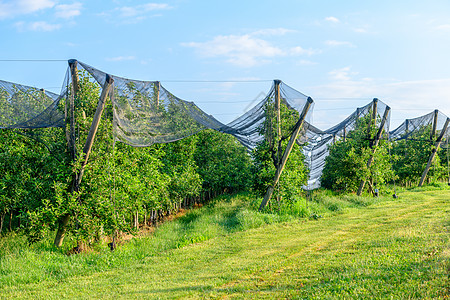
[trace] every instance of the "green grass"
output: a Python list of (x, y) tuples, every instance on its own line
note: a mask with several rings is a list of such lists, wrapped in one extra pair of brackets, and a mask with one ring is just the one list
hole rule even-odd
[(203, 298), (276, 299), (285, 298), (318, 299), (444, 299), (449, 292), (450, 240), (450, 191), (428, 188), (419, 192), (415, 190), (399, 192), (400, 199), (384, 198), (360, 198), (353, 195), (338, 197), (326, 192), (313, 194), (313, 200), (306, 202), (303, 211), (322, 218), (300, 218), (289, 215), (261, 214), (253, 210), (256, 200), (246, 194), (222, 198), (175, 221), (162, 225), (152, 237), (136, 239), (111, 253), (102, 246), (96, 252), (72, 256), (63, 255), (63, 251), (52, 249), (48, 240), (28, 248), (22, 236), (9, 236), (0, 240), (0, 298), (159, 298), (163, 299), (184, 298)]

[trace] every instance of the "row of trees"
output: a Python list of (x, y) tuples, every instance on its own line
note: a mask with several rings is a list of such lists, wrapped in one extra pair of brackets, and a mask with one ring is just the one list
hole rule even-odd
[[(32, 241), (38, 240), (50, 232), (62, 228), (81, 241), (95, 240), (102, 234), (113, 236), (118, 232), (133, 231), (142, 223), (151, 224), (163, 215), (195, 203), (202, 203), (221, 193), (243, 190), (251, 190), (262, 196), (271, 184), (280, 159), (299, 114), (281, 103), (279, 119), (276, 114), (275, 101), (269, 100), (265, 106), (266, 120), (258, 130), (265, 138), (251, 154), (231, 136), (210, 130), (205, 130), (176, 142), (137, 148), (115, 141), (112, 135), (113, 119), (113, 108), (111, 102), (107, 103), (86, 168), (81, 186), (73, 190), (73, 175), (79, 170), (83, 155), (82, 148), (95, 114), (100, 87), (83, 74), (79, 75), (79, 89), (75, 98), (75, 162), (68, 146), (69, 123), (65, 129), (58, 128), (38, 129), (28, 131), (0, 130), (0, 165), (3, 171), (0, 177), (0, 233), (6, 226), (10, 230), (17, 228), (24, 230)], [(349, 132), (345, 140), (337, 140), (330, 148), (322, 178), (322, 186), (334, 190), (350, 192), (356, 192), (361, 181), (366, 181), (369, 190), (380, 189), (387, 183), (395, 179), (402, 184), (408, 185), (418, 181), (426, 164), (431, 149), (429, 137), (430, 128), (424, 128), (408, 139), (388, 144), (385, 133), (379, 144), (374, 145), (373, 140), (378, 129), (369, 114), (357, 120), (355, 130)], [(295, 144), (275, 192), (270, 210), (277, 210), (294, 205), (305, 195), (302, 186), (306, 183), (308, 172), (301, 146)], [(192, 130), (176, 104), (167, 106), (164, 115), (165, 119), (182, 125), (186, 131)], [(438, 155), (428, 176), (429, 180), (440, 180), (447, 174)], [(366, 163), (373, 156), (373, 164)], [(440, 151), (439, 156), (446, 154)]]
[[(3, 171), (0, 177), (0, 231), (6, 227), (12, 230), (19, 228), (26, 231), (32, 242), (63, 226), (65, 231), (72, 234), (81, 242), (96, 239), (100, 234), (113, 235), (117, 232), (131, 232), (141, 224), (155, 222), (164, 215), (177, 210), (181, 207), (203, 202), (218, 194), (251, 188), (254, 179), (250, 155), (234, 137), (210, 130), (204, 130), (193, 136), (168, 144), (158, 144), (143, 148), (136, 148), (114, 141), (112, 134), (113, 119), (111, 102), (107, 102), (79, 190), (73, 190), (73, 174), (79, 170), (83, 155), (82, 149), (94, 116), (101, 88), (84, 74), (79, 75), (79, 88), (75, 100), (75, 154), (77, 158), (74, 163), (67, 142), (68, 124), (66, 129), (56, 128), (25, 130), (0, 130), (0, 163)], [(70, 216), (67, 223), (62, 225), (66, 216)]]
[[(192, 136), (167, 144), (155, 144), (149, 147), (132, 147), (114, 140), (112, 133), (113, 123), (113, 107), (111, 102), (107, 102), (83, 176), (80, 187), (74, 187), (74, 174), (78, 174), (84, 157), (83, 148), (94, 117), (101, 89), (84, 71), (80, 71), (74, 101), (74, 123), (70, 125), (70, 111), (67, 104), (61, 103), (61, 109), (69, 115), (66, 128), (53, 128), (26, 130), (0, 130), (0, 163), (5, 171), (0, 178), (0, 233), (6, 226), (9, 230), (20, 229), (26, 231), (31, 243), (56, 230), (58, 245), (67, 233), (72, 234), (82, 245), (87, 241), (98, 239), (100, 235), (114, 236), (118, 232), (131, 232), (141, 225), (154, 223), (163, 216), (194, 203), (202, 203), (219, 194), (245, 190), (263, 194), (273, 179), (281, 148), (285, 147), (291, 130), (298, 118), (298, 113), (289, 109), (283, 104), (281, 108), (282, 130), (277, 137), (273, 98), (269, 100), (265, 110), (269, 117), (259, 130), (267, 139), (250, 154), (234, 137), (211, 130), (203, 130)], [(278, 208), (300, 197), (302, 185), (306, 182), (307, 174), (301, 147), (296, 144), (277, 191)], [(159, 125), (153, 130), (169, 130), (178, 129), (187, 133), (198, 131), (199, 125), (188, 118), (176, 99), (168, 97), (168, 103), (161, 103), (155, 112), (142, 110), (138, 114), (149, 114), (153, 118), (159, 118)], [(134, 85), (128, 84), (126, 97), (132, 96), (141, 109), (146, 105), (155, 105), (156, 100), (139, 92)], [(131, 116), (133, 112), (126, 99), (115, 91), (115, 99), (126, 107), (125, 113)], [(144, 122), (137, 126), (147, 126)]]
[[(437, 133), (431, 140), (430, 135), (433, 126), (425, 126), (413, 133), (406, 139), (388, 142), (386, 131), (377, 146), (372, 145), (377, 129), (375, 123), (369, 125), (371, 118), (369, 113), (365, 117), (358, 119), (354, 130), (348, 133), (346, 139), (339, 140), (330, 146), (330, 153), (327, 159), (321, 181), (322, 186), (326, 188), (339, 191), (356, 192), (362, 179), (368, 182), (368, 189), (382, 189), (388, 183), (396, 183), (405, 186), (417, 186), (433, 149), (437, 138)], [(448, 179), (447, 164), (448, 164), (447, 149), (436, 149), (438, 155), (434, 158), (432, 167), (427, 175), (427, 183)], [(373, 155), (373, 163), (369, 166), (367, 162)]]

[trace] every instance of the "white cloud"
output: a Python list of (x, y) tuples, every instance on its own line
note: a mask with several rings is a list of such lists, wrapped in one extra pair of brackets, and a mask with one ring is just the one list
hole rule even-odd
[(285, 54), (283, 50), (277, 47), (273, 46), (267, 41), (253, 37), (249, 35), (232, 35), (224, 36), (217, 36), (210, 41), (201, 43), (197, 42), (183, 43), (183, 46), (195, 48), (202, 55), (208, 57), (214, 57), (223, 56), (227, 58), (227, 61), (233, 64), (246, 67), (251, 67), (262, 61), (267, 62), (265, 59)]
[(312, 55), (317, 53), (319, 51), (317, 51), (310, 49), (305, 49), (300, 46), (297, 46), (290, 49), (290, 53), (294, 55)]
[(359, 33), (366, 33), (368, 32), (367, 29), (363, 28), (354, 28), (353, 31)]
[(105, 60), (110, 61), (115, 61), (113, 62), (122, 61), (127, 61), (134, 60), (137, 58), (134, 56), (118, 56), (116, 57), (108, 58)]
[(44, 21), (39, 21), (35, 22), (17, 22), (13, 25), (20, 31), (37, 31), (46, 32), (53, 31), (57, 30), (61, 28), (61, 24), (51, 24)]
[(307, 66), (316, 65), (317, 63), (312, 61), (306, 60), (300, 60), (299, 62), (298, 60), (298, 65)]
[(435, 29), (441, 31), (450, 31), (450, 24), (441, 24), (443, 25), (436, 26)]
[(0, 19), (11, 18), (21, 15), (32, 13), (37, 11), (46, 9), (51, 8), (55, 5), (55, 1), (49, 0), (26, 0), (4, 1), (0, 1)]
[(114, 12), (119, 13), (119, 17), (126, 19), (130, 19), (134, 18), (135, 19), (140, 20), (144, 18), (151, 12), (170, 9), (173, 8), (169, 5), (164, 3), (145, 3), (147, 4), (143, 4), (134, 6), (125, 6), (116, 8)]
[(253, 32), (252, 35), (269, 36), (279, 36), (284, 35), (288, 33), (292, 33), (297, 31), (295, 30), (283, 28), (274, 28), (272, 29), (264, 29)]
[(83, 3), (77, 2), (70, 4), (62, 4), (55, 6), (55, 16), (59, 18), (62, 18), (67, 19), (72, 18), (81, 14), (82, 4)]
[(337, 18), (332, 16), (328, 17), (326, 17), (325, 20), (333, 23), (338, 23), (341, 21)]
[(314, 55), (317, 51), (310, 49), (305, 49), (299, 46), (288, 48), (282, 48), (274, 45), (267, 40), (254, 36), (263, 34), (272, 35), (281, 35), (292, 31), (287, 29), (264, 29), (264, 30), (253, 32), (252, 34), (236, 35), (220, 35), (213, 38), (212, 40), (204, 42), (195, 42), (183, 43), (180, 45), (187, 47), (195, 48), (199, 54), (205, 57), (225, 57), (227, 62), (236, 65), (244, 67), (251, 67), (256, 65), (270, 62), (270, 59), (279, 56)]
[(332, 40), (329, 40), (325, 41), (325, 44), (329, 46), (335, 47), (342, 46), (355, 47), (351, 42), (343, 41)]
[(350, 80), (351, 76), (350, 78), (351, 75), (356, 75), (357, 73), (351, 71), (350, 67), (344, 67), (344, 68), (333, 70), (328, 73), (329, 74), (331, 79), (335, 81), (346, 81)]

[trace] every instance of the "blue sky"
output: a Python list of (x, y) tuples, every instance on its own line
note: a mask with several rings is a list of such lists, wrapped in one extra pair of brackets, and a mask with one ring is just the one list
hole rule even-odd
[[(59, 91), (67, 66), (67, 59), (74, 58), (114, 75), (141, 80), (160, 80), (165, 87), (181, 98), (195, 102), (204, 110), (225, 123), (240, 115), (269, 90), (273, 79), (280, 79), (292, 87), (315, 99), (313, 123), (324, 130), (342, 120), (359, 106), (363, 106), (376, 97), (392, 107), (391, 128), (397, 126), (406, 118), (412, 118), (439, 109), (450, 117), (450, 1), (439, 0), (419, 1), (308, 1), (206, 1), (180, 0), (156, 2), (119, 0), (107, 1), (27, 0), (0, 0), (0, 79)], [(15, 60), (64, 60), (60, 61), (30, 62), (4, 61)], [(245, 82), (206, 82), (227, 80)]]

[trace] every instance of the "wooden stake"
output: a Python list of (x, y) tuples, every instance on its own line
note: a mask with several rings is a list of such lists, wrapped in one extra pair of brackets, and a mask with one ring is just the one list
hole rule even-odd
[[(387, 106), (384, 113), (379, 129), (373, 142), (374, 143), (370, 145), (373, 150), (372, 154), (369, 159), (367, 163), (367, 167), (369, 168), (373, 162), (374, 158), (375, 151), (381, 137), (390, 109), (390, 108), (391, 107)], [(358, 189), (357, 194), (359, 196), (361, 195), (366, 181), (365, 180), (361, 180), (360, 185)]]
[[(409, 119), (406, 119), (405, 124), (405, 137), (406, 135), (405, 139), (405, 143), (407, 143), (409, 131)], [(407, 157), (408, 153), (408, 152), (409, 151), (405, 150), (404, 156)]]
[(299, 119), (296, 124), (294, 131), (292, 134), (288, 144), (284, 152), (280, 163), (278, 168), (277, 168), (273, 183), (268, 189), (258, 210), (261, 210), (265, 207), (273, 194), (274, 188), (277, 184), (279, 180), (290, 153), (297, 138), (300, 130), (303, 124), (307, 114), (313, 101), (309, 96), (307, 102), (304, 107)]
[(280, 107), (281, 103), (280, 92), (280, 88), (281, 80), (274, 80), (275, 96), (275, 106), (277, 121), (277, 129), (278, 139), (280, 139), (281, 135), (281, 120)]
[(437, 140), (430, 156), (426, 167), (423, 173), (419, 183), (419, 187), (421, 187), (422, 186), (424, 182), (428, 172), (431, 167), (433, 161), (438, 149), (447, 130), (450, 120), (450, 118), (447, 118), (445, 123)]
[(75, 107), (74, 101), (78, 94), (79, 90), (79, 81), (77, 65), (77, 60), (69, 60), (69, 65), (71, 74), (72, 82), (73, 93), (69, 100), (69, 126), (68, 145), (70, 153), (72, 158), (74, 162), (76, 158), (76, 153), (75, 130)]
[(275, 98), (275, 108), (277, 123), (277, 142), (278, 146), (277, 151), (277, 165), (281, 164), (280, 163), (281, 153), (280, 145), (281, 139), (281, 114), (280, 109), (281, 103), (280, 92), (280, 88), (281, 80), (274, 80)]
[(156, 100), (156, 104), (157, 108), (159, 106), (160, 98), (160, 90), (161, 86), (159, 81), (157, 81), (156, 83), (157, 89)]
[[(281, 138), (282, 138), (281, 133), (281, 103), (280, 90), (281, 80), (274, 80), (275, 103), (275, 107), (277, 122), (277, 151), (275, 167), (278, 169), (279, 166), (281, 162), (281, 141), (282, 143)], [(280, 203), (279, 187), (278, 185), (277, 202)]]
[(377, 107), (378, 99), (376, 98), (373, 99), (372, 108), (372, 113), (371, 120), (368, 125), (367, 135), (369, 140), (372, 139), (371, 134), (371, 129), (372, 125), (376, 125), (377, 109)]
[(433, 125), (431, 133), (430, 139), (432, 142), (434, 138), (436, 133), (437, 127), (438, 112), (440, 111), (436, 110), (434, 112)]

